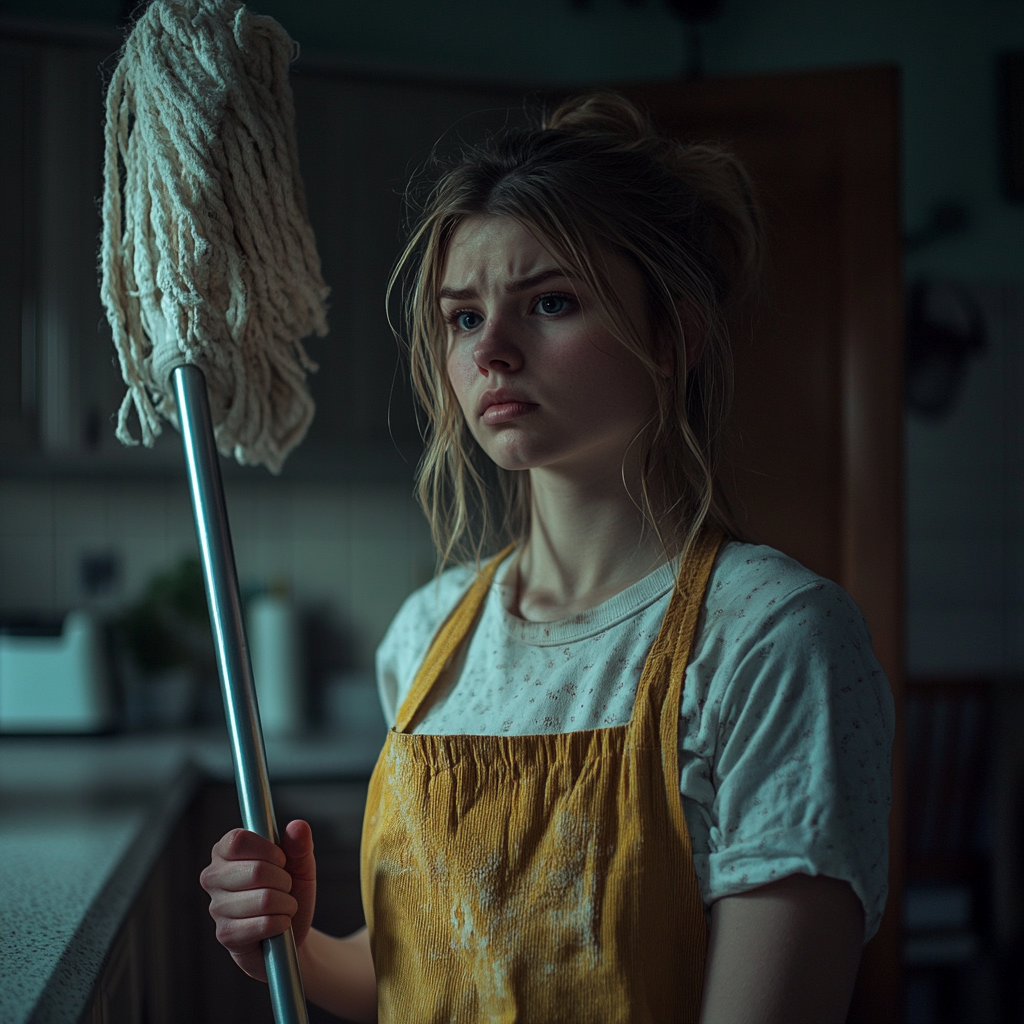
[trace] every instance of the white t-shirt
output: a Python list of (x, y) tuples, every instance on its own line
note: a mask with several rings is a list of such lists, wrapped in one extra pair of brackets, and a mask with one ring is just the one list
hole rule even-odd
[[(872, 651), (869, 633), (859, 610), (844, 590), (772, 548), (732, 542), (722, 546), (711, 573), (684, 680), (679, 737), (682, 804), (692, 843), (694, 864), (704, 904), (800, 872), (848, 881), (865, 908), (865, 941), (876, 932), (887, 895), (888, 825), (894, 710), (890, 687)], [(641, 671), (667, 609), (678, 565), (672, 561), (599, 606), (562, 621), (527, 622), (509, 613), (501, 568), (460, 662), (415, 731), (432, 734), (518, 735), (567, 732), (622, 725), (629, 721)], [(472, 581), (474, 569), (462, 567), (449, 570), (407, 598), (377, 651), (378, 684), (386, 720), (392, 725), (436, 632)]]

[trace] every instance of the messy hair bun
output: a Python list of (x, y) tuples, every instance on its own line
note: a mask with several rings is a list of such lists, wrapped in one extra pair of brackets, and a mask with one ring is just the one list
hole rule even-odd
[(650, 117), (620, 95), (608, 91), (574, 97), (562, 102), (543, 122), (543, 128), (617, 145), (644, 155), (676, 177), (703, 209), (704, 244), (708, 255), (719, 262), (715, 274), (721, 300), (734, 302), (749, 295), (759, 278), (762, 254), (762, 225), (753, 187), (744, 167), (732, 153), (718, 146), (707, 144), (690, 144), (659, 134)]
[(658, 138), (653, 125), (648, 117), (631, 103), (615, 93), (604, 92), (573, 97), (565, 101), (542, 120), (542, 129), (555, 130), (571, 133), (616, 136), (625, 141), (640, 142), (644, 140)]
[[(593, 289), (610, 330), (648, 369), (657, 395), (657, 412), (640, 437), (642, 494), (635, 496), (670, 554), (690, 546), (707, 522), (734, 533), (716, 482), (722, 428), (732, 399), (732, 369), (729, 316), (757, 281), (762, 249), (761, 217), (751, 182), (738, 159), (718, 146), (686, 143), (660, 134), (647, 114), (619, 94), (604, 91), (567, 99), (532, 128), (510, 130), (463, 154), (434, 187), (391, 283), (404, 279), (412, 381), (425, 418), (427, 448), (419, 470), (419, 496), (430, 521), (443, 564), (451, 557), (473, 557), (526, 536), (529, 525), (529, 475), (490, 467), (466, 427), (446, 373), (446, 334), (437, 299), (448, 245), (461, 220), (474, 215), (509, 217), (528, 225), (558, 261)], [(627, 260), (639, 273), (646, 291), (649, 331), (633, 322), (609, 279), (602, 253), (613, 253)], [(664, 372), (666, 342), (672, 354), (673, 372)], [(488, 486), (488, 475), (497, 473), (498, 489)]]

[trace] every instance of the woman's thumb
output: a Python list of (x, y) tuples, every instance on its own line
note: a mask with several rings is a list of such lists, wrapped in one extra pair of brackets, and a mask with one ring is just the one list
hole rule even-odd
[(302, 819), (291, 821), (286, 827), (280, 838), (280, 845), (287, 858), (286, 869), (295, 881), (315, 881), (315, 866), (312, 833), (309, 824)]

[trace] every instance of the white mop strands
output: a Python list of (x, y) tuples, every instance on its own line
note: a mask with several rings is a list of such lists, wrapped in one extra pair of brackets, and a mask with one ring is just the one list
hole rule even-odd
[(138, 444), (128, 424), (132, 407), (137, 411), (143, 444), (150, 446), (161, 432), (161, 417), (178, 424), (171, 373), (180, 364), (196, 364), (205, 374), (218, 450), (246, 464), (263, 463), (275, 473), (305, 434), (315, 411), (305, 378), (315, 368), (300, 339), (326, 333), (326, 288), (306, 210), (294, 137), (294, 106), (287, 73), (297, 47), (274, 19), (252, 14), (233, 0), (156, 0), (139, 19), (126, 43), (108, 90), (101, 260), (103, 299), (128, 391), (119, 411), (117, 436), (125, 444)]

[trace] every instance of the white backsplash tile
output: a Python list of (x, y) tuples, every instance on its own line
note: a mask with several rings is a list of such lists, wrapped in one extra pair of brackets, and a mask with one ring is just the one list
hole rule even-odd
[[(434, 562), (428, 532), (408, 487), (353, 487), (340, 484), (301, 484), (273, 480), (228, 481), (227, 498), (240, 581), (246, 590), (285, 582), (299, 605), (314, 605), (334, 618), (340, 632), (352, 638), (351, 668), (366, 670), (372, 666), (373, 652), (398, 607), (412, 589), (428, 578)], [(0, 610), (59, 611), (86, 603), (80, 576), (82, 556), (106, 552), (116, 555), (121, 571), (117, 590), (99, 604), (108, 611), (138, 596), (152, 576), (197, 551), (188, 496), (181, 482), (156, 479), (117, 481), (72, 479), (0, 481)]]
[(52, 537), (43, 535), (15, 536), (4, 533), (0, 556), (0, 598), (3, 610), (33, 610), (46, 611), (54, 609), (57, 605), (55, 582), (54, 547)]
[(0, 536), (7, 538), (51, 537), (54, 529), (54, 487), (49, 481), (29, 480), (2, 480), (0, 484)]

